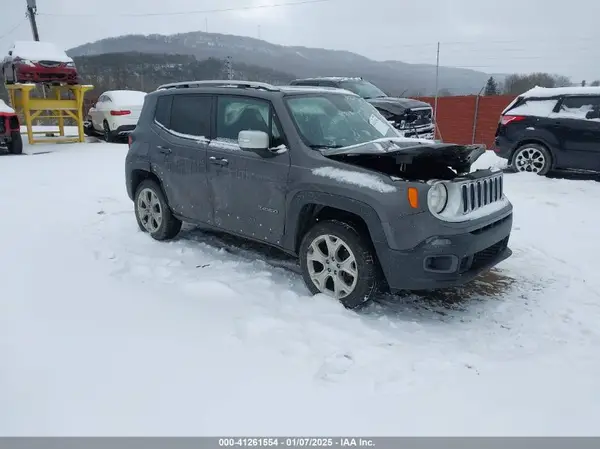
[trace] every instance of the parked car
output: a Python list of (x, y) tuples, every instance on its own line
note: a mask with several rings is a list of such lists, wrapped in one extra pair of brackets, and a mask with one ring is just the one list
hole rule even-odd
[(226, 80), (167, 84), (147, 95), (137, 127), (129, 137), (129, 150), (125, 160), (126, 188), (140, 229), (158, 241), (172, 239), (179, 233), (183, 221), (271, 245), (299, 258), (305, 283), (312, 294), (323, 293), (341, 301), (348, 308), (356, 308), (372, 298), (381, 288), (392, 291), (434, 289), (463, 284), (510, 256), (508, 242), (512, 224), (512, 205), (503, 193), (503, 172), (487, 170), (470, 171), (471, 164), (485, 151), (485, 147), (435, 143), (401, 137), (371, 104), (353, 93), (339, 89), (286, 86), (277, 87), (260, 83)]
[(509, 161), (509, 165), (519, 172), (529, 172), (545, 175), (552, 170), (579, 170), (600, 172), (600, 87), (584, 87), (544, 88), (536, 87), (519, 96), (503, 111), (497, 128), (494, 149), (499, 156)]
[(289, 84), (299, 86), (311, 86), (334, 87), (348, 90), (360, 96), (374, 106), (403, 136), (424, 139), (435, 139), (435, 125), (433, 119), (433, 108), (427, 103), (412, 99), (391, 97), (373, 84), (359, 77), (319, 77), (313, 78), (296, 79)]
[(86, 134), (92, 136), (102, 134), (106, 142), (113, 142), (119, 139), (128, 136), (130, 132), (134, 130), (138, 121), (144, 100), (147, 94), (146, 92), (127, 90), (115, 90), (104, 92), (98, 99), (98, 101), (88, 110), (85, 126), (85, 130)]
[(1, 99), (0, 100), (0, 148), (5, 148), (12, 154), (21, 154), (23, 150), (23, 144), (20, 129), (20, 125), (18, 117), (14, 110)]
[(17, 41), (10, 49), (2, 64), (2, 73), (7, 84), (22, 83), (56, 83), (79, 84), (80, 80), (74, 61), (62, 50), (53, 44), (48, 42), (24, 41)]

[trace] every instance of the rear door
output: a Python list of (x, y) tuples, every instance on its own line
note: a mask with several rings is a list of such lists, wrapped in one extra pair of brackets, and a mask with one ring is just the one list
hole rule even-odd
[(260, 155), (254, 152), (241, 150), (238, 144), (238, 133), (243, 130), (258, 130), (270, 133), (272, 148), (285, 144), (285, 138), (280, 131), (281, 127), (270, 102), (262, 99), (229, 95), (219, 95), (217, 99), (215, 137), (210, 143), (208, 150), (208, 178), (212, 197), (215, 224), (225, 230), (276, 245), (280, 244), (284, 230), (285, 208), (288, 175), (290, 168), (290, 156), (287, 150), (280, 154)]
[(588, 170), (600, 170), (600, 96), (568, 96), (562, 100), (555, 111), (551, 116), (560, 138), (566, 158), (564, 165), (569, 168)]
[(160, 178), (171, 209), (178, 215), (199, 223), (212, 223), (212, 207), (208, 196), (206, 155), (210, 134), (213, 99), (211, 95), (191, 94), (175, 94), (158, 97), (153, 128), (157, 138), (153, 140), (152, 156), (153, 168)]

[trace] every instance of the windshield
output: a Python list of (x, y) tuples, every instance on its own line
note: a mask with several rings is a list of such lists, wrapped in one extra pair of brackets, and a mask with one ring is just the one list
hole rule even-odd
[(322, 93), (318, 94), (288, 97), (286, 101), (294, 121), (301, 135), (306, 143), (313, 148), (336, 148), (360, 144), (387, 137), (399, 137), (398, 133), (381, 115), (374, 107), (360, 97), (350, 95)]
[(388, 96), (384, 92), (374, 85), (366, 81), (346, 81), (340, 83), (340, 87), (344, 89), (348, 90), (366, 99), (384, 97)]

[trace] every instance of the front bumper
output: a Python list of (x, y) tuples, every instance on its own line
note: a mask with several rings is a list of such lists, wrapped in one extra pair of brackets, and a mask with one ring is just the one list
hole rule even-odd
[(511, 256), (512, 252), (508, 247), (513, 218), (511, 209), (491, 223), (483, 227), (469, 232), (447, 235), (441, 234), (432, 236), (408, 251), (402, 251), (378, 248), (378, 255), (385, 277), (392, 292), (403, 290), (428, 290), (458, 286), (466, 283)]
[(16, 75), (17, 79), (16, 82), (31, 82), (35, 83), (56, 82), (62, 82), (74, 84), (78, 83), (79, 81), (78, 73), (76, 69), (68, 68), (55, 68), (33, 67), (21, 65), (17, 67)]

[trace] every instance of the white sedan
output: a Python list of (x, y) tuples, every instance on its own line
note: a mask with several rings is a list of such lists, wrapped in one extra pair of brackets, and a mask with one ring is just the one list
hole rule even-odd
[(88, 112), (85, 126), (86, 134), (91, 135), (102, 134), (107, 142), (113, 142), (122, 137), (126, 136), (134, 130), (137, 124), (146, 94), (146, 92), (127, 90), (105, 91), (99, 98), (96, 104), (93, 105)]

